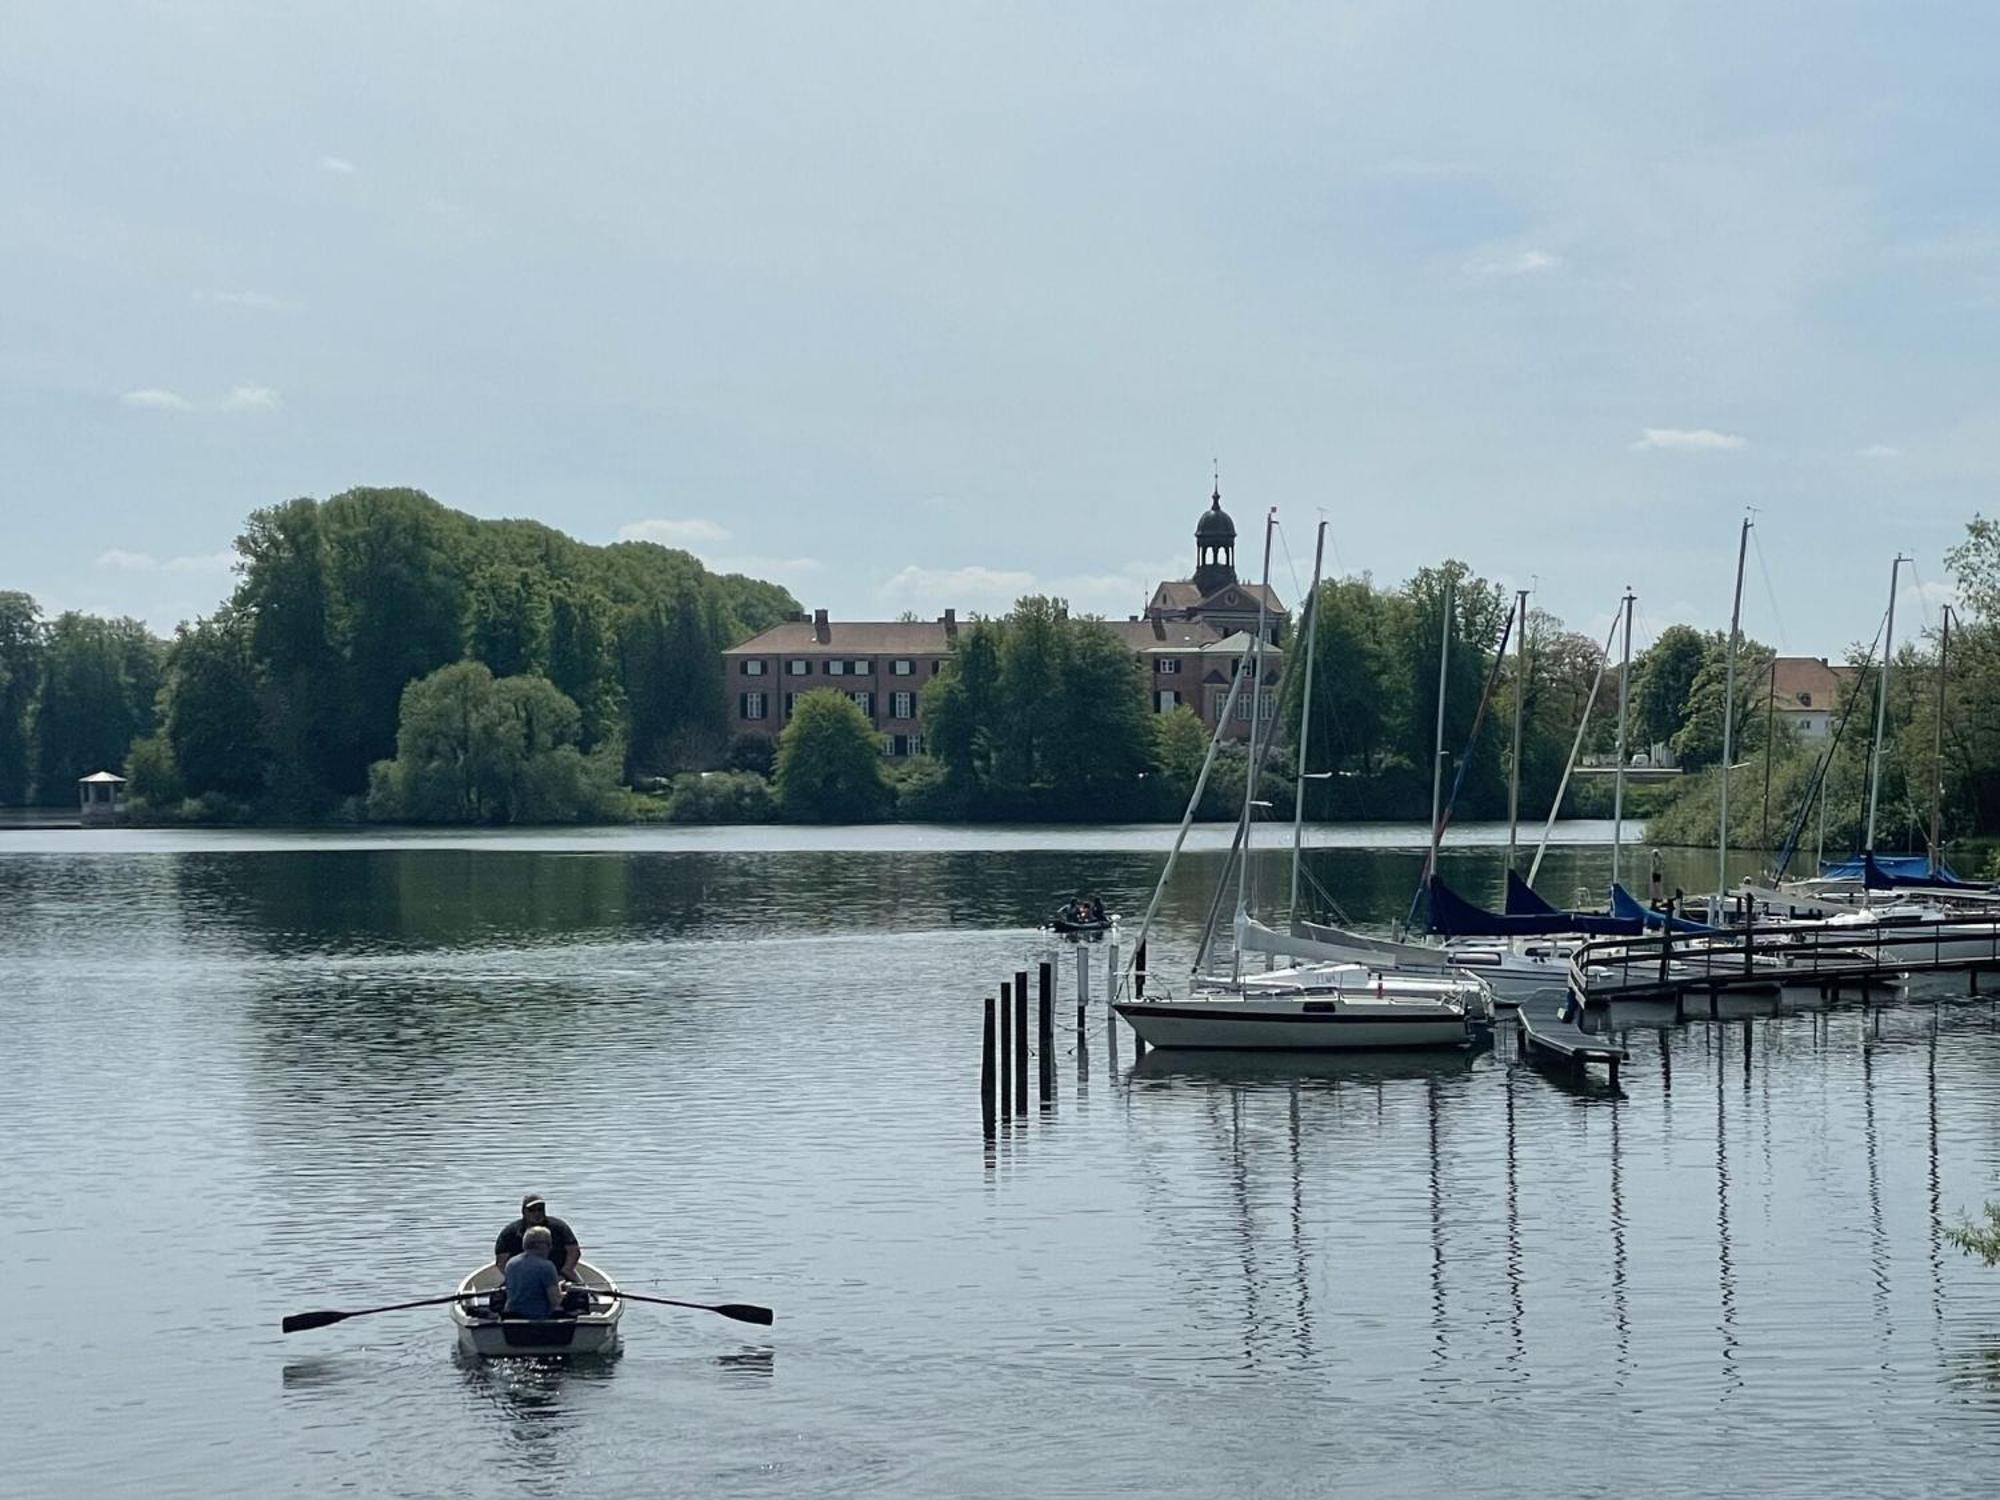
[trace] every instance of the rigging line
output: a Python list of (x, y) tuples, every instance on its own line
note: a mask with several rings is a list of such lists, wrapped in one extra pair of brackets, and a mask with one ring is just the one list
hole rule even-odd
[(1291, 555), (1284, 521), (1278, 520), (1276, 527), (1287, 570), (1290, 575), (1294, 600), (1300, 601), (1300, 613), (1302, 618), (1304, 609), (1304, 591), (1300, 588), (1296, 562)]
[(1930, 634), (1934, 629), (1930, 614), (1924, 582), (1918, 573), (1915, 556), (1908, 558), (1915, 589), (1918, 609), (1925, 634)]
[(1753, 526), (1751, 535), (1752, 549), (1756, 555), (1762, 579), (1777, 628), (1778, 644), (1778, 654), (1784, 655), (1789, 654), (1788, 633), (1756, 531)]

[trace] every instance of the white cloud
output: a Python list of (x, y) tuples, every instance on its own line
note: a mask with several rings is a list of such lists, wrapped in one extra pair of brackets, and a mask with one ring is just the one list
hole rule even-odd
[(358, 169), (351, 161), (338, 156), (328, 155), (320, 159), (319, 165), (322, 170), (337, 175), (354, 175)]
[(878, 597), (893, 608), (931, 608), (950, 606), (968, 610), (1005, 610), (1022, 595), (1035, 592), (1035, 575), (1025, 571), (998, 570), (974, 564), (954, 569), (935, 569), (909, 565), (883, 582), (877, 590)]
[(217, 553), (175, 556), (162, 561), (148, 553), (112, 547), (95, 558), (95, 567), (117, 571), (135, 573), (161, 572), (185, 575), (224, 574), (234, 566), (235, 556), (233, 550), (226, 549)]
[(284, 300), (270, 294), (254, 291), (245, 290), (229, 292), (208, 292), (195, 294), (195, 300), (208, 304), (260, 310), (273, 310), (289, 306)]
[(823, 565), (818, 559), (806, 557), (782, 558), (759, 556), (703, 558), (705, 565), (713, 572), (727, 574), (734, 573), (770, 581), (781, 581), (788, 578), (802, 578), (818, 573)]
[(149, 554), (117, 548), (112, 548), (100, 554), (95, 560), (95, 567), (127, 572), (148, 572), (156, 570), (158, 566), (157, 560)]
[(265, 410), (275, 409), (279, 403), (278, 393), (270, 387), (256, 385), (234, 386), (220, 404), (221, 409), (226, 411)]
[(1900, 450), (1887, 444), (1873, 443), (1857, 450), (1857, 456), (1866, 459), (1878, 460), (1894, 458), (1900, 456)]
[(648, 519), (620, 525), (617, 534), (620, 540), (651, 542), (670, 547), (686, 547), (691, 544), (725, 541), (731, 533), (713, 520), (702, 518)]
[(236, 555), (233, 549), (225, 549), (214, 553), (177, 556), (169, 559), (161, 565), (163, 571), (180, 574), (226, 574), (235, 566)]
[(174, 391), (158, 388), (143, 388), (126, 392), (119, 399), (126, 406), (141, 409), (184, 411), (192, 409), (192, 403)]
[(1721, 432), (1711, 429), (1649, 429), (1643, 429), (1641, 438), (1630, 446), (1635, 451), (1662, 450), (1722, 451), (1743, 449), (1749, 446), (1748, 440), (1740, 435)]
[(1520, 277), (1559, 270), (1566, 264), (1563, 257), (1541, 249), (1527, 248), (1482, 253), (1467, 261), (1464, 266), (1466, 274), (1481, 279)]

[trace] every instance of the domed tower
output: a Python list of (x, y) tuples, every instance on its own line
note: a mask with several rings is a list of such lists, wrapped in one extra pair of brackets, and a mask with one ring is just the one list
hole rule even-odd
[(1219, 479), (1213, 492), (1211, 507), (1201, 515), (1195, 530), (1197, 564), (1192, 580), (1200, 595), (1205, 598), (1238, 580), (1233, 560), (1236, 531), (1232, 518), (1220, 506)]

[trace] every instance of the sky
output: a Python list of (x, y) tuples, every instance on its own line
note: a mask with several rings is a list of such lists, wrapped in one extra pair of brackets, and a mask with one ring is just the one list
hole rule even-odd
[(1256, 576), (1265, 511), (1279, 511), (1274, 584), (1296, 602), (1324, 517), (1331, 570), (1393, 582), (1450, 555), (1600, 638), (1629, 584), (1642, 641), (1670, 622), (1727, 626), (1739, 520), (1756, 508), (1743, 627), (1788, 652), (1833, 656), (1876, 631), (1895, 554), (1906, 553), (1898, 638), (1949, 597), (1944, 555), (2000, 479), (2000, 17), (1988, 3), (1418, 3), (718, 5), (421, 1), (98, 3), (8, 6), (0, 54), (0, 587), (169, 629), (227, 595), (232, 541), (254, 506), (366, 484), (411, 485), (474, 515), (535, 517), (590, 542), (649, 537), (776, 582), (842, 618), (998, 610), (1030, 590), (1120, 618), (1193, 566), (1192, 529), (1218, 472), (1246, 576)]

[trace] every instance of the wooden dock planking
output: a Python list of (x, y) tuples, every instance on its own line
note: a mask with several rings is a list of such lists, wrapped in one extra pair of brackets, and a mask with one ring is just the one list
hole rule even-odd
[(1620, 1068), (1629, 1056), (1626, 1048), (1601, 1036), (1586, 1032), (1571, 1022), (1523, 1006), (1516, 1014), (1520, 1054), (1529, 1061), (1546, 1066), (1555, 1066), (1581, 1079), (1593, 1063), (1607, 1066), (1611, 1087), (1618, 1087)]

